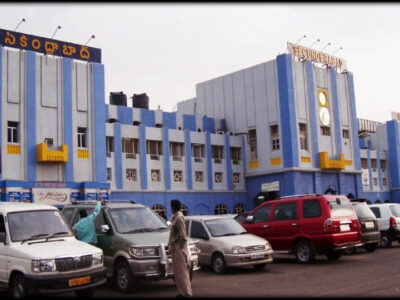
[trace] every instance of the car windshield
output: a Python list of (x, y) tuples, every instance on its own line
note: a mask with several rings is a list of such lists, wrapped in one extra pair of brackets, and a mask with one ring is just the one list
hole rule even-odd
[(365, 202), (361, 202), (363, 203), (354, 203), (353, 206), (356, 212), (359, 217), (367, 217), (375, 219), (376, 218), (374, 214)]
[(238, 222), (231, 218), (220, 218), (222, 219), (217, 219), (205, 221), (205, 223), (212, 236), (215, 237), (233, 235), (237, 235), (242, 234), (247, 232)]
[(51, 237), (72, 236), (73, 234), (64, 220), (61, 213), (57, 210), (36, 210), (32, 211), (14, 212), (7, 214), (11, 239), (14, 242)]
[(349, 217), (353, 216), (353, 212), (352, 207), (348, 199), (346, 198), (341, 197), (337, 197), (337, 198), (327, 200), (331, 210), (331, 217)]
[(165, 222), (162, 221), (158, 215), (148, 208), (144, 207), (140, 207), (138, 208), (126, 208), (110, 209), (110, 215), (112, 220), (116, 227), (118, 233), (150, 232), (151, 231), (165, 230), (169, 229)]
[(395, 217), (400, 217), (400, 205), (392, 205), (391, 204), (390, 209), (392, 213)]

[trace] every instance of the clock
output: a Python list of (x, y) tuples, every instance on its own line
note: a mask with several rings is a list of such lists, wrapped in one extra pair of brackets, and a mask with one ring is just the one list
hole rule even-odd
[(325, 126), (329, 126), (330, 122), (330, 115), (328, 109), (326, 107), (322, 107), (320, 110), (319, 116), (320, 118), (321, 123)]
[(325, 91), (321, 90), (319, 90), (318, 93), (318, 98), (320, 106), (328, 106), (327, 95)]

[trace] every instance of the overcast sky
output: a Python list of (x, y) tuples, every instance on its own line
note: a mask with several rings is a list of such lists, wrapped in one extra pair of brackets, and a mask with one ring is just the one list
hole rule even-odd
[(400, 4), (291, 4), (287, 3), (261, 4), (200, 4), (152, 4), (122, 3), (82, 4), (74, 3), (52, 4), (11, 4), (1, 3), (0, 29), (14, 30), (22, 18), (27, 19), (16, 31), (50, 38), (59, 24), (62, 28), (56, 34), (54, 39), (84, 45), (92, 34), (96, 36), (87, 45), (102, 49), (102, 62), (105, 66), (105, 84), (107, 103), (110, 92), (122, 91), (129, 97), (136, 93), (147, 93), (150, 98), (150, 109), (157, 109), (159, 104), (164, 111), (172, 111), (177, 102), (195, 97), (195, 84), (270, 60), (286, 51), (286, 41), (295, 42), (306, 33), (307, 37), (299, 43), (308, 48), (318, 37), (321, 41), (312, 48), (319, 50), (330, 42), (325, 51), (330, 54), (338, 48), (344, 48), (335, 55), (346, 59), (349, 71), (353, 72), (358, 117), (382, 122), (391, 119), (391, 111), (400, 112), (400, 98), (396, 91), (400, 84)]

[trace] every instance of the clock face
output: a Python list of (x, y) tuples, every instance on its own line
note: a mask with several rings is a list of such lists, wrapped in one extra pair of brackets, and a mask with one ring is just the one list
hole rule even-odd
[(320, 109), (320, 115), (319, 113), (321, 123), (325, 126), (328, 126), (330, 122), (330, 115), (328, 109), (325, 107), (324, 107)]
[(325, 93), (321, 91), (319, 91), (318, 96), (319, 102), (321, 106), (326, 106), (327, 104), (327, 98)]

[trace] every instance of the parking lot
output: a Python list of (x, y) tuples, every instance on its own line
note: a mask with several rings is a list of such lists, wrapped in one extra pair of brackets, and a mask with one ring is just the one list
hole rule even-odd
[[(378, 248), (374, 253), (368, 253), (362, 249), (353, 255), (344, 255), (337, 261), (330, 261), (324, 256), (317, 256), (317, 260), (312, 265), (299, 265), (291, 255), (276, 255), (275, 263), (269, 264), (263, 271), (256, 271), (251, 268), (229, 270), (226, 275), (216, 275), (210, 269), (204, 268), (196, 273), (193, 279), (192, 286), (194, 297), (306, 297), (400, 297), (400, 274), (398, 270), (400, 263), (400, 244), (395, 242), (391, 248), (385, 249)], [(96, 298), (107, 297), (111, 298), (134, 297), (175, 297), (177, 291), (172, 280), (163, 281), (147, 282), (142, 285), (139, 292), (132, 294), (122, 294), (115, 289), (111, 283), (98, 288), (94, 296)], [(56, 297), (75, 297), (74, 293), (67, 293)]]

